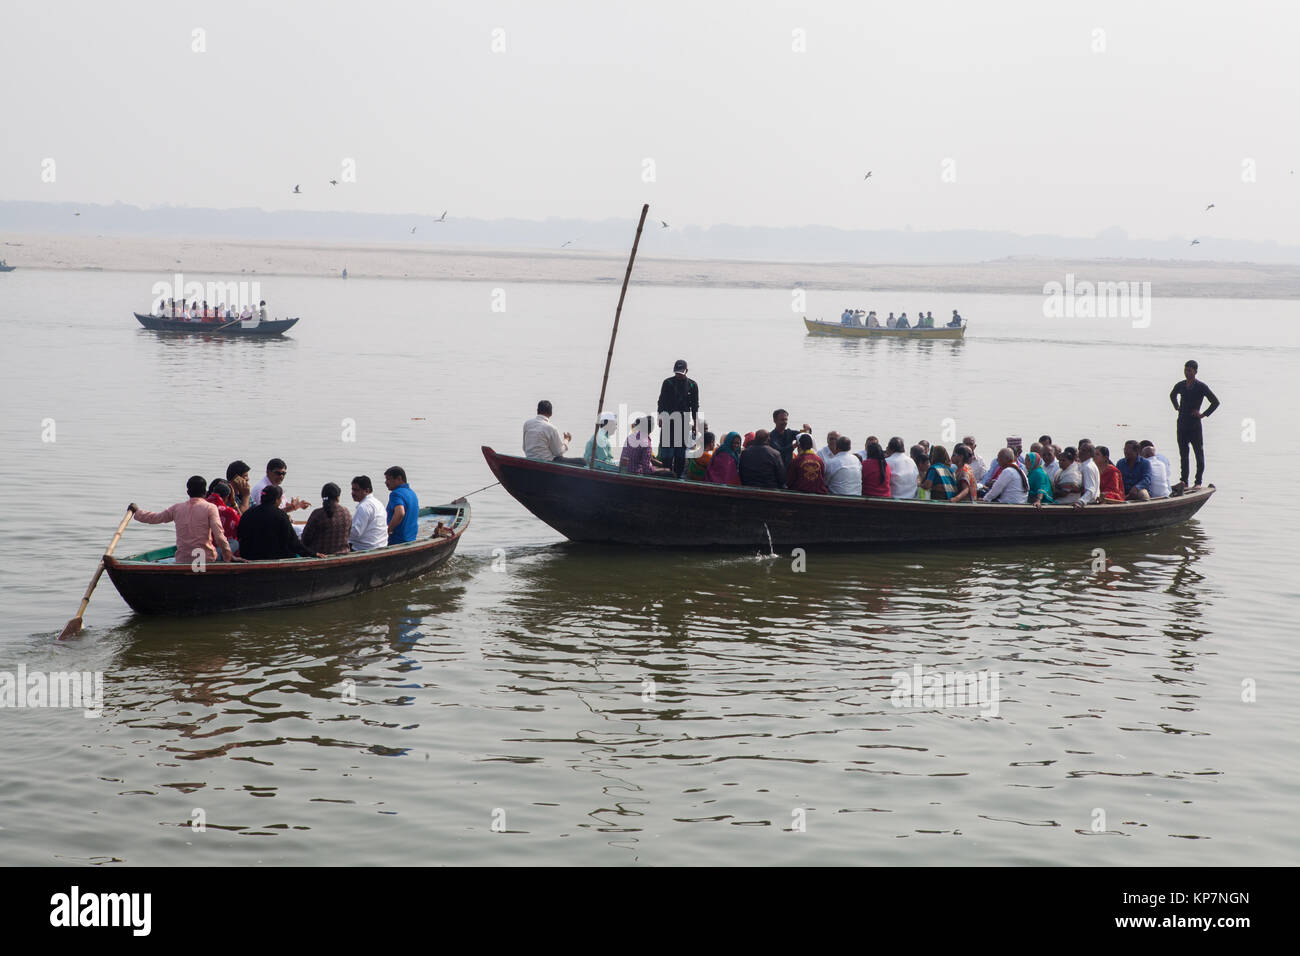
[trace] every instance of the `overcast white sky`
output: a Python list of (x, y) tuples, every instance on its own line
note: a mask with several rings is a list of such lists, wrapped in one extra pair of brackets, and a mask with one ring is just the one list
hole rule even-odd
[[(634, 217), (642, 200), (675, 225), (829, 225), (847, 228), (987, 229), (1088, 236), (1113, 225), (1148, 239), (1180, 234), (1296, 241), (1300, 206), (1300, 5), (1276, 3), (838, 2), (367, 2), (9, 2), (0, 24), (3, 136), (0, 140), (0, 199), (364, 211), (493, 218)], [(346, 156), (355, 160), (357, 182), (330, 187)], [(206, 53), (192, 52), (194, 29), (205, 30)], [(45, 158), (56, 160), (54, 183), (40, 179)], [(492, 52), (493, 29), (504, 30), (505, 52)], [(644, 159), (655, 161), (656, 182), (642, 181)], [(1257, 182), (1242, 182), (1246, 159), (1254, 160)], [(804, 31), (807, 52), (794, 51), (796, 30)]]

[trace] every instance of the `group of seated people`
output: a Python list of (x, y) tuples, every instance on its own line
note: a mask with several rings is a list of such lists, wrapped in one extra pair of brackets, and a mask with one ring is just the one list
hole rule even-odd
[[(841, 316), (841, 324), (846, 326), (872, 328), (907, 329), (931, 329), (935, 328), (932, 312), (917, 312), (918, 316), (914, 324), (909, 321), (905, 312), (896, 318), (893, 312), (889, 313), (887, 319), (882, 323), (874, 310), (865, 313), (860, 309), (845, 309)], [(962, 326), (962, 317), (953, 309), (952, 318), (945, 327), (955, 328)]]
[[(389, 494), (386, 507), (375, 498), (370, 477), (360, 474), (351, 480), (351, 496), (356, 505), (355, 515), (340, 503), (341, 489), (333, 481), (321, 487), (322, 505), (312, 510), (301, 530), (290, 518), (292, 511), (310, 509), (312, 504), (297, 497), (286, 497), (282, 484), (288, 468), (280, 457), (268, 461), (265, 475), (250, 487), (248, 464), (235, 460), (226, 468), (226, 478), (206, 482), (202, 476), (192, 476), (187, 483), (187, 499), (158, 513), (133, 508), (135, 520), (151, 524), (175, 522), (177, 564), (200, 559), (231, 561), (274, 560), (298, 557), (322, 557), (354, 551), (363, 551), (416, 540), (418, 532), (419, 503), (402, 467), (393, 465), (383, 473)], [(438, 534), (450, 534), (440, 526)]]
[(193, 301), (169, 299), (159, 301), (152, 314), (159, 317), (169, 317), (194, 322), (207, 322), (211, 323), (241, 321), (251, 321), (255, 316), (261, 321), (267, 320), (268, 316), (265, 300), (261, 300), (259, 307), (254, 308), (250, 305), (244, 305), (238, 312), (234, 305), (228, 306), (222, 302), (210, 308), (206, 300)]

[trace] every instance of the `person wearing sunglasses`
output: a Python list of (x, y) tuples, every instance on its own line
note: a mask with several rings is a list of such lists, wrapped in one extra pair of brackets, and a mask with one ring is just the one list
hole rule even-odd
[[(287, 473), (286, 463), (281, 458), (273, 458), (267, 463), (265, 476), (256, 483), (252, 490), (251, 501), (255, 504), (260, 504), (262, 500), (262, 493), (267, 486), (273, 485), (280, 488)], [(310, 503), (296, 497), (292, 498), (282, 495), (280, 507), (286, 511), (311, 508)]]

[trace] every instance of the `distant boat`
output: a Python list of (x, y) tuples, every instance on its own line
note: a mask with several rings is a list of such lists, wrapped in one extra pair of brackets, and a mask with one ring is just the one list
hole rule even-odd
[(1215, 486), (1193, 489), (1178, 497), (1075, 508), (1068, 505), (990, 504), (815, 494), (605, 472), (571, 464), (547, 462), (499, 454), (484, 445), (484, 459), (506, 491), (534, 515), (571, 540), (673, 549), (832, 546), (871, 548), (890, 545), (1016, 543), (1107, 536), (1153, 530), (1185, 522), (1210, 500)]
[(17, 267), (6, 264), (4, 261), (0, 261), (0, 272), (10, 272), (14, 271)]
[(830, 322), (811, 320), (805, 316), (804, 321), (807, 331), (811, 334), (866, 338), (909, 338), (963, 340), (966, 329), (965, 321), (960, 327), (938, 326), (931, 328), (872, 328), (861, 326), (844, 325), (839, 322)]
[(237, 319), (225, 320), (189, 321), (182, 319), (133, 313), (135, 317), (145, 329), (153, 331), (184, 334), (214, 334), (224, 336), (257, 336), (264, 337), (281, 335), (298, 322), (298, 317), (274, 320), (257, 321), (251, 318), (247, 323)]
[[(204, 563), (202, 573), (196, 573), (187, 560), (173, 564), (174, 545), (125, 558), (105, 557), (105, 569), (124, 600), (136, 613), (175, 616), (189, 616), (305, 605), (348, 596), (418, 577), (445, 563), (453, 554), (470, 521), (470, 506), (462, 499), (447, 505), (422, 508), (418, 516), (423, 520), (416, 541), (369, 550), (314, 558)], [(435, 521), (450, 529), (450, 535), (435, 532)]]

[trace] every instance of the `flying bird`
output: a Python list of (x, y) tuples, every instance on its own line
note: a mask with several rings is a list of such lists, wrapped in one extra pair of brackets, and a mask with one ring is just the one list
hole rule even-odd
[(79, 211), (78, 212), (74, 212), (74, 216), (80, 216), (81, 214)]
[(872, 171), (868, 171), (864, 176), (864, 180), (870, 179), (872, 175)]
[(300, 185), (295, 185), (293, 189), (293, 193), (296, 194), (300, 194), (301, 190), (300, 189)]
[(338, 186), (338, 181), (332, 179), (328, 181), (330, 185), (334, 186)]
[(434, 221), (436, 222), (445, 222), (447, 214), (447, 210), (444, 210), (440, 217)]
[(1194, 246), (1200, 244), (1200, 243), (1199, 239), (1193, 239), (1189, 245)]
[(562, 243), (561, 248), (564, 248), (571, 244), (577, 240), (569, 240)]
[(417, 227), (413, 226), (410, 231), (413, 235), (416, 231)]
[(661, 219), (661, 224), (662, 228), (670, 228), (669, 224), (665, 221)]
[(1215, 207), (1215, 203), (1211, 203), (1206, 206), (1204, 211), (1208, 211), (1214, 209)]

